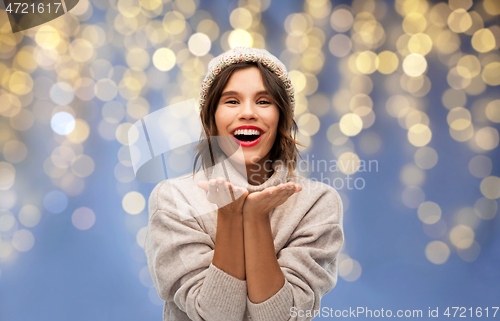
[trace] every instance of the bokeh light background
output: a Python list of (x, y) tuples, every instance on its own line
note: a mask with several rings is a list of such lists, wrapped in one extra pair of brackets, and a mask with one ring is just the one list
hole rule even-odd
[(154, 185), (136, 181), (130, 160), (128, 130), (140, 118), (169, 104), (197, 97), (210, 58), (238, 45), (266, 48), (286, 64), (296, 89), (296, 118), (300, 131), (298, 140), (309, 147), (300, 149), (303, 157), (328, 160), (378, 160), (378, 171), (362, 171), (359, 167), (325, 175), (364, 178), (364, 189), (338, 188), (344, 203), (345, 246), (340, 257), (338, 286), (322, 299), (322, 305), (337, 309), (361, 306), (373, 309), (422, 309), (425, 316), (429, 308), (454, 306), (474, 309), (499, 306), (500, 273), (498, 200), (500, 196), (499, 160), (500, 86), (500, 0), (460, 0), (438, 1), (416, 0), (293, 1), (247, 0), (234, 1), (162, 0), (82, 0), (70, 13), (41, 26), (10, 35), (5, 10), (0, 15), (0, 320), (162, 320), (162, 301), (155, 291), (142, 246), (148, 221), (147, 200)]

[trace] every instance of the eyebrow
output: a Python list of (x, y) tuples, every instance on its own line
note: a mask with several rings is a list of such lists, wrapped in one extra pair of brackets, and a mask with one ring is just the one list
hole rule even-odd
[[(240, 93), (236, 91), (227, 91), (221, 94), (221, 98), (225, 96), (235, 95), (239, 95)], [(258, 95), (263, 95), (261, 94), (269, 95), (269, 93), (265, 90), (261, 91), (260, 91), (255, 94)]]

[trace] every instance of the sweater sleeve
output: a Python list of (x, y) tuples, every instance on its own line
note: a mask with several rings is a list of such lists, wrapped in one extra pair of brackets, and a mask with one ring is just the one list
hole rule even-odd
[[(174, 301), (180, 310), (184, 311), (191, 320), (206, 321), (233, 320), (242, 320), (245, 311), (247, 287), (245, 281), (229, 275), (212, 264), (214, 249), (214, 244), (211, 238), (201, 227), (195, 219), (180, 219), (175, 205), (176, 201), (169, 197), (170, 183), (155, 187), (150, 197), (149, 211), (150, 215), (144, 248), (146, 253), (150, 273), (159, 295), (164, 301)], [(183, 209), (195, 210), (184, 203)]]
[(247, 296), (247, 304), (252, 320), (300, 321), (311, 320), (308, 311), (314, 316), (314, 310), (320, 310), (321, 297), (334, 288), (337, 282), (338, 272), (338, 265), (337, 258), (344, 244), (344, 237), (342, 225), (342, 202), (338, 193), (334, 188), (328, 186), (326, 190), (318, 199), (303, 218), (292, 235), (287, 245), (278, 252), (277, 259), (285, 278), (285, 282), (282, 288), (273, 296), (267, 300), (258, 304), (252, 303)]

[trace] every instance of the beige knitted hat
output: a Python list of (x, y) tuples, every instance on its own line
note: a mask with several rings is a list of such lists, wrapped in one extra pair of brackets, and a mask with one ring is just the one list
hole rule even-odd
[(259, 61), (263, 66), (267, 67), (270, 71), (274, 72), (283, 83), (290, 99), (291, 108), (293, 113), (295, 105), (294, 88), (286, 68), (280, 60), (266, 50), (246, 47), (236, 47), (212, 59), (208, 65), (208, 72), (202, 83), (201, 87), (199, 103), (199, 109), (201, 110), (204, 106), (207, 94), (214, 79), (220, 72), (230, 65), (242, 62), (255, 62)]

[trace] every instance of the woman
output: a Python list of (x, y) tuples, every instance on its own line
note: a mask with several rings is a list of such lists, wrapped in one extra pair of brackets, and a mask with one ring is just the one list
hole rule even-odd
[(201, 119), (207, 139), (198, 144), (195, 165), (200, 158), (204, 171), (196, 172), (197, 186), (203, 190), (207, 200), (216, 205), (217, 209), (201, 216), (200, 199), (192, 189), (174, 179), (163, 181), (154, 188), (149, 199), (149, 223), (145, 246), (150, 272), (159, 295), (165, 301), (164, 320), (257, 320), (268, 321), (291, 320), (310, 320), (315, 311), (320, 310), (320, 298), (337, 284), (337, 259), (344, 242), (342, 223), (342, 202), (336, 190), (326, 184), (309, 180), (294, 174), (298, 152), (295, 141), (290, 135), (298, 129), (293, 119), (294, 99), (293, 86), (284, 66), (278, 59), (265, 50), (238, 47), (213, 59), (203, 83), (200, 98)]

